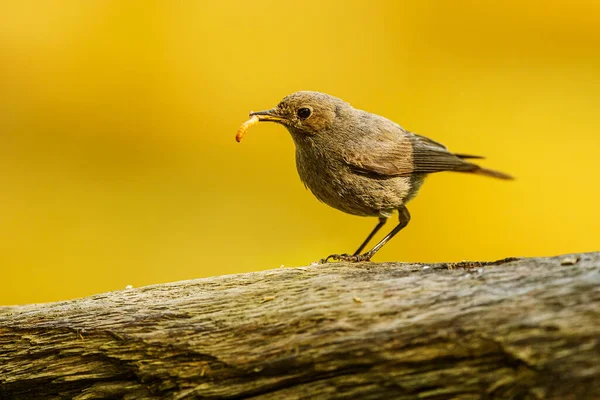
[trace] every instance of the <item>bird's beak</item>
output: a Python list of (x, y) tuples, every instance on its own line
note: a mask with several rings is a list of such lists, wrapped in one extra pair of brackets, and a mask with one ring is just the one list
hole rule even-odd
[(277, 114), (275, 109), (271, 109), (271, 110), (252, 112), (248, 115), (258, 117), (259, 121), (283, 122), (287, 119)]

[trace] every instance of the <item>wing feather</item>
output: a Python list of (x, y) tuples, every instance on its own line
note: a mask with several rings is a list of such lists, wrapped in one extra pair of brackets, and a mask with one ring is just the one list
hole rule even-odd
[(376, 135), (370, 136), (363, 145), (352, 151), (347, 151), (344, 157), (345, 161), (354, 172), (377, 177), (394, 177), (445, 171), (475, 171), (481, 167), (462, 160), (466, 158), (481, 158), (483, 157), (460, 154), (454, 154), (448, 151), (445, 146), (426, 137), (406, 131), (394, 123), (387, 126), (385, 131), (378, 131)]

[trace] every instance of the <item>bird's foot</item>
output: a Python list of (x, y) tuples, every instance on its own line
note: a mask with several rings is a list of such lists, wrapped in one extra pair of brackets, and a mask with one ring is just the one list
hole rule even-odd
[(321, 265), (330, 261), (358, 262), (369, 261), (372, 255), (368, 253), (357, 255), (352, 255), (346, 253), (342, 254), (332, 254), (325, 258), (320, 260)]

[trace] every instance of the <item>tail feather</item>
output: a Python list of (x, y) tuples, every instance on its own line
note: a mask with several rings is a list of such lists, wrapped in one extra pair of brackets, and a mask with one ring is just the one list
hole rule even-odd
[(458, 153), (453, 153), (455, 156), (461, 159), (483, 159), (486, 157), (475, 155), (464, 154)]
[(473, 165), (478, 168), (475, 168), (469, 171), (465, 171), (465, 172), (469, 172), (480, 175), (497, 178), (507, 180), (512, 180), (515, 178), (512, 176), (502, 172), (489, 169), (480, 167), (474, 164)]

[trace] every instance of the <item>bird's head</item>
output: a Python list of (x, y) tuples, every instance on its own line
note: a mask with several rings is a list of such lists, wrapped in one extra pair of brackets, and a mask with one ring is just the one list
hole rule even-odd
[(291, 94), (282, 99), (280, 103), (274, 108), (269, 110), (254, 112), (249, 115), (258, 117), (259, 121), (268, 121), (280, 123), (288, 129), (296, 141), (314, 136), (332, 129), (339, 115), (345, 111), (349, 104), (335, 97), (320, 92), (304, 91), (300, 91)]

